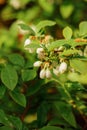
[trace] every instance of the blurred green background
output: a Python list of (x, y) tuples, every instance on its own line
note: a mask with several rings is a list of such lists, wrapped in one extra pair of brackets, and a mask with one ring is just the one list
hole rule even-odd
[(49, 29), (47, 29), (47, 32), (52, 34), (55, 38), (60, 39), (63, 37), (62, 34), (62, 29), (67, 25), (73, 28), (73, 30), (77, 28), (79, 23), (82, 21), (86, 21), (87, 19), (87, 0), (0, 0), (0, 50), (9, 51), (7, 52), (12, 51), (12, 52), (21, 50), (21, 47), (22, 49), (24, 43), (26, 31), (25, 33), (22, 29), (18, 29), (18, 23), (23, 22), (29, 25), (30, 26), (34, 27), (34, 25), (38, 23), (42, 20), (47, 20), (45, 19), (56, 21), (56, 26), (52, 27)]

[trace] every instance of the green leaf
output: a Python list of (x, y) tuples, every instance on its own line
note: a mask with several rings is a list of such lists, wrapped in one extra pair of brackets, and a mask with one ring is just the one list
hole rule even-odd
[(45, 11), (48, 13), (52, 13), (54, 8), (53, 4), (49, 1), (45, 0), (39, 0), (39, 3), (40, 5), (44, 10)]
[(73, 72), (72, 74), (72, 72), (67, 75), (67, 76), (70, 81), (77, 82), (84, 84), (87, 84), (87, 74), (80, 74)]
[(12, 54), (8, 56), (9, 61), (13, 64), (16, 65), (22, 66), (23, 67), (25, 63), (24, 59), (21, 55), (17, 54)]
[(87, 62), (85, 61), (83, 61), (79, 59), (72, 59), (74, 60), (70, 60), (70, 66), (76, 70), (77, 71), (83, 74), (86, 74), (87, 72)]
[[(44, 101), (44, 102), (41, 103), (37, 110), (37, 122), (39, 127), (42, 127), (47, 121), (47, 115), (49, 108), (48, 103)], [(42, 113), (43, 113), (43, 114), (42, 115)]]
[(15, 69), (13, 69), (15, 68), (10, 65), (6, 65), (1, 71), (1, 79), (4, 85), (11, 90), (13, 90), (16, 86), (18, 79), (17, 73)]
[(13, 130), (13, 129), (7, 126), (2, 126), (4, 127), (0, 127), (0, 130)]
[(79, 32), (81, 36), (87, 35), (87, 21), (84, 21), (80, 23), (79, 26)]
[(69, 45), (73, 47), (86, 45), (87, 43), (85, 42), (77, 42), (73, 39), (68, 39), (70, 40), (64, 39), (60, 40), (57, 40), (52, 42), (47, 48), (49, 51), (55, 50), (54, 49), (67, 44), (68, 45)]
[(1, 85), (0, 88), (0, 99), (3, 98), (4, 95), (6, 91), (6, 87), (3, 85)]
[(69, 4), (65, 5), (62, 4), (60, 7), (60, 12), (63, 18), (65, 18), (65, 19), (69, 17), (72, 13), (74, 9), (74, 6), (71, 4), (67, 5)]
[(43, 28), (47, 26), (52, 26), (56, 24), (56, 23), (50, 20), (45, 20), (40, 22), (38, 22), (40, 23), (36, 25), (37, 31), (38, 32)]
[(2, 109), (0, 109), (0, 123), (4, 124), (6, 126), (12, 126), (12, 124), (8, 119), (6, 115)]
[(72, 54), (77, 54), (79, 51), (75, 49), (74, 50), (72, 49), (68, 49), (70, 50), (64, 50), (60, 55), (67, 56), (74, 55)]
[(64, 130), (62, 128), (54, 126), (46, 126), (44, 127), (38, 130)]
[(66, 103), (61, 101), (62, 102), (59, 101), (57, 102), (54, 103), (54, 104), (58, 111), (61, 115), (71, 126), (76, 127), (76, 123), (75, 118), (72, 112), (71, 106), (70, 105)]
[(36, 83), (32, 86), (34, 87), (30, 86), (27, 92), (27, 96), (30, 96), (34, 94), (40, 90), (41, 86), (43, 86), (46, 82), (47, 81), (43, 80), (40, 79), (34, 82)]
[(33, 48), (35, 50), (40, 47), (40, 45), (39, 41), (32, 41), (32, 43), (28, 45), (26, 45), (26, 48)]
[(22, 73), (22, 77), (23, 81), (28, 81), (34, 79), (36, 76), (36, 71), (35, 70), (27, 69), (25, 70), (23, 70)]
[(26, 99), (24, 95), (24, 94), (14, 91), (13, 91), (9, 93), (13, 100), (18, 104), (24, 107), (26, 106)]
[(62, 40), (57, 40), (51, 43), (47, 48), (49, 51), (55, 50), (54, 49), (59, 47), (65, 44), (66, 43), (64, 39)]
[(18, 130), (22, 130), (22, 124), (21, 120), (17, 117), (13, 116), (10, 116), (8, 117), (9, 119), (12, 123), (15, 129), (16, 128)]
[(72, 29), (71, 28), (67, 26), (67, 28), (66, 26), (63, 30), (63, 35), (65, 38), (66, 39), (71, 39), (72, 35)]
[(28, 33), (31, 34), (35, 35), (35, 34), (34, 30), (27, 25), (25, 24), (18, 24), (21, 28), (22, 29), (30, 32)]
[(60, 125), (67, 126), (68, 126), (68, 123), (63, 119), (59, 117), (59, 114), (58, 117), (56, 117), (52, 119), (50, 120), (52, 121), (49, 121), (48, 125), (51, 126), (49, 125), (53, 126), (51, 125), (55, 126), (58, 125), (62, 126)]

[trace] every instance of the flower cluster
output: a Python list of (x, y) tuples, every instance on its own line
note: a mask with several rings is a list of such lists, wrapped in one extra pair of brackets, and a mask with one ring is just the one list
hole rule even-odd
[[(47, 49), (47, 46), (51, 43), (49, 42), (51, 38), (51, 40), (53, 39), (49, 36), (46, 36), (45, 39), (41, 40), (41, 47), (40, 47), (36, 49), (36, 53), (38, 60), (39, 61), (34, 62), (34, 67), (40, 67), (40, 71), (39, 75), (41, 79), (48, 78), (49, 80), (52, 76), (52, 74), (55, 74), (57, 76), (60, 74), (65, 73), (63, 72), (67, 71), (68, 66), (66, 61), (65, 61), (60, 58), (59, 59), (59, 54), (62, 50), (63, 51), (64, 48), (62, 46), (53, 50), (54, 51), (49, 52)], [(33, 53), (34, 49), (33, 51), (33, 48), (26, 47), (27, 45), (32, 44), (32, 38), (30, 39), (31, 38), (25, 40), (25, 42), (24, 47), (25, 45), (25, 49), (29, 51), (29, 53)]]
[[(59, 75), (64, 73), (68, 70), (72, 72), (76, 71), (74, 69), (74, 67), (73, 69), (70, 65), (69, 67), (69, 62), (68, 57), (72, 55), (73, 54), (74, 56), (74, 53), (72, 53), (67, 55), (63, 57), (63, 55), (61, 55), (65, 53), (63, 53), (66, 49), (67, 50), (67, 46), (60, 46), (50, 51), (49, 50), (48, 48), (50, 47), (51, 41), (53, 41), (53, 38), (52, 37), (48, 35), (49, 36), (47, 36), (42, 39), (37, 39), (41, 42), (39, 44), (41, 45), (35, 49), (37, 50), (35, 50), (32, 48), (27, 47), (27, 45), (28, 45), (32, 44), (32, 40), (33, 40), (37, 37), (30, 37), (30, 38), (25, 40), (25, 49), (29, 51), (29, 53), (33, 53), (35, 51), (36, 54), (38, 59), (33, 65), (35, 66), (33, 67), (39, 67), (40, 69), (39, 77), (42, 79), (47, 78), (48, 78), (48, 79), (52, 77), (53, 73), (54, 74), (57, 76), (59, 76)], [(84, 51), (84, 52), (81, 51), (83, 50), (79, 50), (78, 47), (78, 46), (74, 49), (78, 50), (75, 52), (76, 55), (83, 56), (81, 55), (87, 56), (87, 46), (85, 46)], [(73, 51), (74, 50), (70, 47), (68, 50), (69, 50), (69, 49)], [(83, 54), (81, 53), (85, 53)]]

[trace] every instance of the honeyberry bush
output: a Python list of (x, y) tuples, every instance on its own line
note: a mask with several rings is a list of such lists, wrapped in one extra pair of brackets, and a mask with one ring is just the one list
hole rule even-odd
[(71, 28), (68, 26), (63, 29), (63, 33), (64, 39), (55, 39), (50, 35), (45, 32), (45, 28), (48, 26), (55, 26), (55, 22), (47, 20), (39, 22), (33, 29), (27, 25), (22, 23), (18, 24), (23, 30), (28, 31), (25, 37), (24, 48), (24, 52), (20, 53), (6, 53), (2, 51), (0, 54), (0, 130), (50, 130), (48, 129), (55, 130), (87, 130), (87, 91), (86, 87), (87, 83), (87, 25), (87, 21), (80, 22), (78, 31), (74, 34)]

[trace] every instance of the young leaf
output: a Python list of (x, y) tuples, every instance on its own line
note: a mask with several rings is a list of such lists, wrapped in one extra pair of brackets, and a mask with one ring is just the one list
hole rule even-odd
[(27, 25), (25, 24), (19, 24), (19, 25), (21, 28), (22, 29), (30, 32), (28, 33), (31, 34), (35, 35), (35, 34), (34, 30)]
[(79, 32), (81, 36), (82, 36), (86, 35), (87, 37), (87, 21), (84, 21), (80, 23), (79, 26)]
[(19, 65), (19, 66), (23, 67), (25, 62), (23, 57), (21, 55), (17, 54), (12, 54), (8, 56), (9, 61), (13, 64), (15, 65)]
[(71, 39), (72, 35), (72, 29), (71, 28), (67, 26), (67, 28), (66, 26), (63, 30), (63, 35), (65, 38), (66, 39)]
[(9, 93), (13, 100), (20, 105), (24, 107), (26, 106), (26, 99), (24, 95), (24, 94), (14, 91), (13, 91)]
[(77, 54), (79, 51), (75, 49), (74, 50), (70, 49), (68, 50), (64, 50), (60, 55), (67, 56), (74, 55), (72, 54)]
[(70, 63), (71, 67), (72, 67), (77, 71), (83, 74), (86, 74), (87, 72), (87, 62), (83, 61), (79, 59), (78, 60), (76, 59), (72, 59), (74, 60), (70, 60)]
[(60, 12), (63, 18), (68, 18), (72, 13), (74, 9), (74, 6), (71, 4), (67, 5), (69, 4), (65, 5), (62, 4), (60, 7)]
[(22, 73), (22, 77), (23, 81), (28, 81), (34, 79), (36, 76), (36, 71), (35, 70), (25, 69), (27, 70), (23, 70)]
[(71, 106), (68, 104), (64, 102), (60, 101), (56, 102), (54, 104), (58, 111), (65, 120), (72, 126), (76, 128), (76, 123), (75, 118), (72, 112)]
[(27, 47), (25, 48), (33, 48), (34, 50), (40, 47), (40, 45), (38, 41), (34, 41), (30, 44), (25, 46)]
[(52, 13), (54, 9), (54, 8), (51, 2), (46, 0), (40, 0), (38, 1), (41, 7), (48, 13)]
[(47, 26), (52, 26), (56, 24), (56, 23), (50, 20), (45, 20), (40, 22), (38, 22), (40, 23), (36, 25), (37, 31), (37, 33), (43, 28)]
[(64, 130), (62, 128), (54, 126), (46, 126), (44, 127), (38, 130)]
[(54, 41), (49, 45), (47, 49), (50, 51), (54, 50), (54, 49), (59, 47), (65, 44), (67, 42), (64, 40), (57, 40), (55, 41)]
[(16, 86), (18, 79), (17, 73), (15, 69), (13, 69), (15, 68), (10, 65), (6, 65), (1, 71), (1, 79), (4, 85), (11, 90), (13, 90)]
[(73, 72), (72, 74), (72, 72), (67, 75), (67, 76), (70, 81), (77, 82), (84, 84), (87, 84), (87, 73), (85, 74), (80, 74)]

